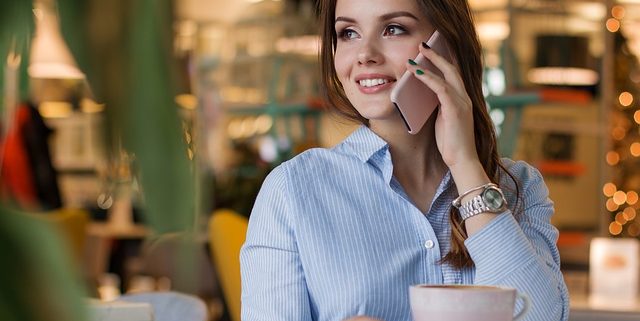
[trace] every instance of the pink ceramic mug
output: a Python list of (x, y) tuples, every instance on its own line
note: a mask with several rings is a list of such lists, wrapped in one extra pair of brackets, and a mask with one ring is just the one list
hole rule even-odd
[[(461, 285), (415, 285), (410, 287), (410, 303), (414, 321), (466, 321), (470, 320), (479, 321), (517, 321), (524, 317), (530, 308), (530, 300), (525, 294), (517, 293), (516, 289), (510, 288), (491, 286)], [(523, 309), (515, 316), (513, 315), (516, 297), (523, 301)]]

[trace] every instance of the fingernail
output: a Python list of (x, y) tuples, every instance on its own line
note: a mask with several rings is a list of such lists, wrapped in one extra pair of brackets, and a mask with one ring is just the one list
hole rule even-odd
[(425, 72), (420, 69), (418, 69), (414, 72), (418, 75), (423, 75), (424, 73)]
[(431, 49), (431, 48), (426, 42), (422, 42), (422, 46), (426, 49)]
[(416, 63), (413, 59), (408, 59), (408, 63), (411, 65), (415, 65), (413, 66), (417, 65), (417, 61)]

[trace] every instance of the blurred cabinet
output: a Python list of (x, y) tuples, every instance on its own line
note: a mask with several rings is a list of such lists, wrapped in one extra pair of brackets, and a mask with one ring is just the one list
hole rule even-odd
[[(218, 48), (214, 50), (197, 50), (199, 89), (215, 88), (218, 98), (218, 111), (215, 123), (218, 128), (210, 133), (215, 136), (212, 140), (222, 144), (228, 150), (245, 151), (255, 154), (267, 163), (276, 164), (291, 157), (304, 148), (318, 145), (318, 139), (321, 122), (318, 95), (319, 67), (317, 63), (319, 46), (315, 17), (307, 6), (299, 11), (292, 11), (287, 2), (273, 1), (263, 1), (249, 5), (242, 15), (231, 24), (213, 24), (200, 26), (200, 35), (216, 35), (203, 40), (199, 48)], [(218, 167), (237, 167), (239, 157), (255, 157), (251, 155), (234, 156), (232, 151), (221, 153), (228, 156), (217, 158)]]
[(547, 103), (530, 105), (524, 108), (519, 137), (514, 158), (524, 160), (537, 167), (543, 175), (555, 207), (556, 213), (551, 220), (560, 229), (596, 230), (598, 226), (601, 210), (599, 201), (601, 193), (599, 171), (603, 128), (599, 122), (597, 101), (587, 104)]
[(197, 100), (197, 108), (192, 109), (192, 121), (187, 127), (191, 127), (196, 147), (196, 154), (203, 157), (202, 177), (213, 180), (214, 207), (228, 207), (246, 215), (264, 178), (273, 167), (308, 148), (318, 146), (323, 114), (318, 98), (320, 76), (318, 62), (319, 38), (317, 34), (317, 24), (312, 1), (293, 2), (289, 1), (252, 1), (243, 3), (241, 12), (232, 19), (192, 20), (186, 19), (178, 24), (179, 49), (186, 51), (192, 67), (192, 92)]
[[(504, 111), (500, 118), (502, 132), (500, 137), (501, 153), (508, 157), (525, 160), (540, 170), (550, 191), (550, 197), (554, 201), (556, 212), (552, 220), (554, 225), (563, 230), (597, 231), (601, 226), (604, 207), (602, 189), (604, 173), (603, 160), (609, 136), (607, 130), (608, 117), (603, 117), (606, 88), (601, 90), (599, 84), (579, 87), (553, 85), (541, 86), (533, 83), (528, 74), (536, 66), (537, 52), (551, 52), (553, 48), (540, 48), (539, 35), (577, 36), (588, 42), (587, 49), (577, 52), (600, 60), (606, 55), (606, 31), (604, 24), (608, 14), (607, 2), (588, 0), (560, 1), (493, 0), (487, 1), (471, 0), (478, 28), (479, 35), (485, 51), (485, 64), (488, 70), (496, 69), (504, 74), (503, 92), (492, 92), (492, 85), (487, 80), (487, 89), (493, 96), (488, 97), (489, 103), (500, 102), (498, 108)], [(560, 88), (582, 91), (589, 97), (588, 102), (580, 101), (546, 99), (539, 94), (548, 89), (554, 90)], [(600, 70), (600, 79), (606, 79)], [(519, 101), (514, 104), (508, 100)]]
[(53, 131), (49, 143), (53, 164), (58, 173), (58, 182), (63, 203), (68, 207), (76, 207), (81, 208), (94, 205), (101, 188), (102, 184), (98, 174), (100, 166), (104, 166), (106, 159), (106, 151), (104, 135), (104, 115), (97, 113), (73, 112), (66, 117), (60, 118), (47, 118), (46, 123)]

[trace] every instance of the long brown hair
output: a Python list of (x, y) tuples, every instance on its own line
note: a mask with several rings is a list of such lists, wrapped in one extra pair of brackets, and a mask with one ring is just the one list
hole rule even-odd
[[(416, 0), (422, 12), (446, 40), (455, 59), (458, 63), (459, 70), (469, 96), (473, 105), (473, 112), (475, 143), (480, 161), (486, 173), (494, 183), (498, 183), (500, 179), (500, 169), (509, 176), (514, 183), (516, 194), (516, 200), (520, 199), (519, 188), (516, 179), (502, 166), (497, 149), (497, 142), (494, 127), (488, 113), (482, 90), (482, 74), (483, 70), (481, 46), (476, 32), (470, 7), (466, 0)], [(330, 108), (345, 118), (368, 125), (368, 120), (361, 116), (352, 105), (347, 97), (335, 71), (334, 60), (337, 38), (334, 27), (335, 19), (336, 0), (321, 0), (320, 11), (322, 44), (320, 54), (323, 92)], [(463, 242), (467, 238), (464, 223), (460, 218), (458, 210), (452, 206), (449, 215), (452, 230), (450, 251), (442, 258), (442, 263), (447, 263), (457, 268), (472, 267), (473, 262)], [(514, 211), (519, 208), (517, 202), (513, 207)]]

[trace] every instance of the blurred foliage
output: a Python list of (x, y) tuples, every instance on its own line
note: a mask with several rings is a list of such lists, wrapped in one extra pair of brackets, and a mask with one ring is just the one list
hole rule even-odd
[[(0, 268), (0, 320), (9, 321), (67, 320), (72, 321), (86, 320), (82, 291), (74, 270), (70, 263), (71, 259), (51, 225), (23, 214), (12, 211), (3, 206), (0, 209), (0, 252), (3, 258)], [(27, 0), (2, 0), (0, 4), (0, 72), (0, 106), (4, 109), (4, 87), (6, 63), (10, 55), (21, 56), (19, 97), (25, 100), (28, 96), (28, 79), (26, 71), (28, 66), (29, 46), (34, 28), (32, 10), (32, 2)]]
[(46, 221), (37, 219), (33, 216), (29, 216), (2, 208), (0, 212), (0, 251), (4, 260), (0, 267), (0, 321), (31, 321), (54, 320), (76, 321), (87, 320), (84, 297), (75, 268), (70, 262), (74, 262), (69, 252), (62, 246), (63, 242)]
[(190, 230), (194, 221), (194, 181), (182, 136), (177, 107), (174, 100), (177, 74), (176, 60), (172, 57), (173, 21), (171, 0), (112, 0), (108, 1), (94, 0), (58, 0), (63, 34), (82, 70), (86, 72), (98, 101), (105, 104), (112, 146), (121, 138), (126, 149), (134, 153), (139, 167), (148, 220), (157, 233)]
[[(5, 66), (8, 56), (12, 52), (22, 56), (21, 75), (20, 74), (21, 86), (21, 90), (20, 94), (22, 98), (26, 98), (28, 94), (27, 78), (26, 69), (27, 64), (23, 62), (28, 61), (29, 46), (34, 28), (32, 9), (32, 2), (28, 0), (2, 0), (0, 3), (0, 58), (0, 88), (4, 88), (5, 75)], [(4, 110), (4, 89), (0, 93), (0, 105)]]
[[(121, 141), (126, 149), (136, 155), (148, 221), (156, 233), (191, 231), (195, 220), (194, 174), (187, 158), (175, 102), (174, 62), (171, 56), (173, 9), (171, 0), (58, 0), (57, 5), (63, 34), (80, 67), (85, 73), (97, 101), (106, 104), (107, 131), (110, 147)], [(5, 259), (0, 267), (0, 320), (63, 320), (68, 321), (85, 320), (83, 294), (74, 278), (73, 265), (58, 240), (48, 227), (21, 214), (0, 207), (0, 251)], [(6, 57), (12, 48), (22, 55), (21, 97), (26, 100), (28, 91), (26, 71), (30, 41), (33, 31), (32, 2), (27, 0), (1, 0), (0, 5), (0, 70), (3, 76)], [(188, 265), (188, 259), (182, 258), (175, 262)], [(4, 76), (0, 80), (2, 89)]]

